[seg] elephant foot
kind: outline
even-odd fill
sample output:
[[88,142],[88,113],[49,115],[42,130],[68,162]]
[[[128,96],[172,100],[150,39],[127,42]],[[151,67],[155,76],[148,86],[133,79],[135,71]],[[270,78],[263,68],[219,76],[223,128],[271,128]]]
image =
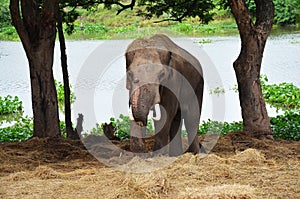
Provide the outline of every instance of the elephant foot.
[[167,146],[163,146],[159,143],[155,142],[153,149],[153,153],[156,155],[168,155],[168,148]]
[[179,148],[179,147],[175,149],[169,149],[169,156],[171,157],[175,157],[179,156],[183,154],[183,152],[182,148]]
[[130,140],[130,148],[131,152],[136,153],[147,153],[147,151],[145,141],[144,139],[135,137],[131,137]]
[[186,152],[190,152],[191,153],[196,154],[200,153],[201,149],[200,151],[200,145],[201,144],[197,143],[198,144],[192,143],[189,147]]

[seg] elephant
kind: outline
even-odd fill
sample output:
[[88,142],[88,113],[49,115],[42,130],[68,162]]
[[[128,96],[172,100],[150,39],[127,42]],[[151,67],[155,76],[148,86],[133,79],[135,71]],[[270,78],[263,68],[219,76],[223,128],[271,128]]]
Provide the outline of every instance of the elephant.
[[185,151],[195,154],[200,153],[201,147],[197,135],[202,105],[204,82],[202,68],[198,60],[188,52],[174,43],[170,38],[162,34],[157,34],[149,38],[140,38],[135,40],[129,44],[125,53],[126,63],[126,87],[129,92],[129,106],[131,119],[130,126],[130,147],[131,151],[139,153],[146,153],[145,136],[148,114],[153,113],[154,126],[155,130],[153,151],[163,155],[176,156],[180,155],[184,152],[182,144],[181,130],[183,121],[185,126],[187,133],[189,147]]

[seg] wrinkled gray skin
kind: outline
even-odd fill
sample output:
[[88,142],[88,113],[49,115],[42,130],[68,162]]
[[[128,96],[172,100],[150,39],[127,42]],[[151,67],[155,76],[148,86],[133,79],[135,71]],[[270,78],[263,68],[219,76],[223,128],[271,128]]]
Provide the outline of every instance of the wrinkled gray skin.
[[153,151],[160,154],[167,154],[169,145],[169,156],[176,156],[183,153],[181,134],[181,128],[183,120],[188,134],[188,138],[189,148],[186,150],[195,154],[200,152],[200,145],[197,138],[197,132],[200,119],[204,84],[201,66],[198,60],[186,51],[175,44],[166,35],[155,35],[148,39],[136,39],[129,45],[126,51],[126,65],[127,77],[126,86],[129,91],[130,98],[129,103],[132,108],[132,113],[134,118],[131,122],[131,150],[134,152],[146,152],[144,137],[147,123],[147,116],[155,104],[160,104],[161,110],[161,119],[154,122],[155,128],[155,142]]

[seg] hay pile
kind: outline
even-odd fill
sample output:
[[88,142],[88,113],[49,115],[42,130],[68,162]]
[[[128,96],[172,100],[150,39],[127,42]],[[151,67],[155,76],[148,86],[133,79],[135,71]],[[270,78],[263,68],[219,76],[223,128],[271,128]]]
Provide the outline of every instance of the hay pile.
[[[143,159],[136,157],[117,169],[108,167],[96,161],[80,145],[70,141],[61,143],[45,140],[39,145],[43,148],[43,143],[54,144],[62,150],[62,145],[73,152],[63,150],[65,158],[61,158],[57,151],[49,149],[38,151],[25,147],[26,144],[19,144],[20,151],[16,149],[18,145],[1,146],[0,159],[1,166],[0,171],[0,198],[132,198],[203,198],[207,199],[214,198],[234,199],[261,198],[300,198],[300,174],[299,143],[289,143],[281,140],[277,151],[268,151],[276,149],[276,144],[271,141],[266,141],[251,140],[257,148],[249,148],[239,152],[224,150],[223,154],[218,150],[226,147],[221,144],[229,144],[226,140],[233,140],[227,136],[218,141],[223,142],[215,147],[217,151],[208,155],[201,154],[197,155],[185,154],[177,158],[163,157],[158,157]],[[169,165],[161,168],[168,161]],[[160,168],[153,171],[153,167]],[[37,140],[29,142],[42,142]],[[231,145],[226,148],[231,150]]]

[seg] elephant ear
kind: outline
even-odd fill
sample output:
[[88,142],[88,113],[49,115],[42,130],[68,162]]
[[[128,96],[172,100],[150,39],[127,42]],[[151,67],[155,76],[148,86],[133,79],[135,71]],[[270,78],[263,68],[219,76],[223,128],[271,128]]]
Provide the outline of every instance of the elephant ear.
[[158,51],[160,58],[162,64],[166,66],[169,66],[167,70],[168,70],[168,77],[166,78],[170,79],[173,75],[173,72],[171,66],[172,56],[172,52],[165,50],[158,50]]
[[127,71],[132,62],[135,54],[135,50],[130,50],[132,51],[128,51],[125,53],[126,63],[126,69]]
[[171,60],[172,54],[171,52],[166,50],[160,50],[162,49],[158,50],[159,55],[161,62],[163,65],[167,65],[167,66],[169,65]]

